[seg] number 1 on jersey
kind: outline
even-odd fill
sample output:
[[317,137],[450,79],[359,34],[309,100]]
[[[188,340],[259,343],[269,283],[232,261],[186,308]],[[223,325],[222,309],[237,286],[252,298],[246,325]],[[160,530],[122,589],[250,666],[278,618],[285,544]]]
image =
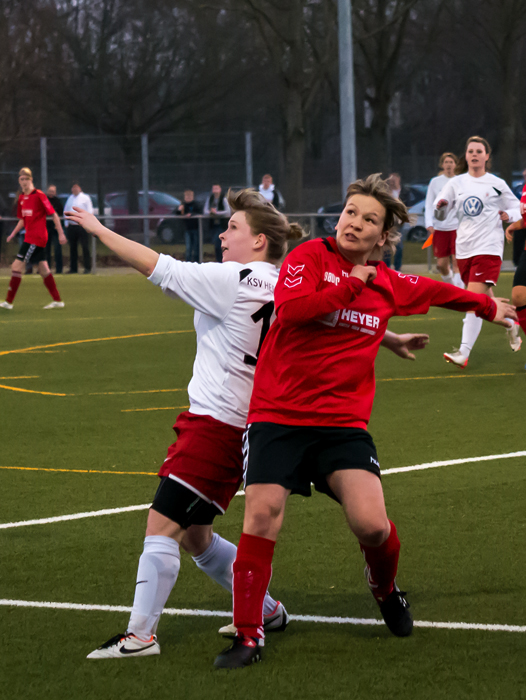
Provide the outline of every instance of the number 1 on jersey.
[[244,359],[244,363],[252,366],[256,365],[257,361],[263,342],[270,327],[271,318],[274,311],[274,302],[270,301],[265,304],[257,311],[251,315],[253,322],[257,324],[262,319],[262,327],[258,346],[255,357],[245,354]]

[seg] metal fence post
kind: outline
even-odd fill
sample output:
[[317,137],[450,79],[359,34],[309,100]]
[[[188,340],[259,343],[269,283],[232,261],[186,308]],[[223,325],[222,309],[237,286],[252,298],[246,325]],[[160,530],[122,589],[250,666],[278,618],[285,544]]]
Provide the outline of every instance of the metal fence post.
[[246,176],[246,187],[249,188],[253,187],[253,161],[252,138],[252,132],[247,131],[245,134],[245,154]]
[[47,151],[47,141],[46,137],[40,137],[40,150],[41,172],[41,189],[46,192],[48,185],[48,174]]
[[316,217],[314,216],[310,216],[310,225],[309,223],[310,228],[309,233],[309,238],[313,240],[316,236],[316,232],[315,234],[316,228]]
[[428,271],[431,272],[432,268],[432,262],[431,247],[430,245],[427,249],[427,261]]
[[[148,134],[142,134],[141,139],[141,150],[142,172],[142,189],[143,193],[142,200],[143,215],[147,217],[149,213],[149,165],[148,142]],[[143,229],[144,245],[149,247],[150,243],[150,234],[149,219],[144,217],[143,222]]]
[[198,220],[198,262],[201,263],[203,262],[203,218],[200,216]]
[[[96,236],[92,236],[91,256],[92,262],[91,272],[92,274],[96,274],[97,270],[97,238]],[[104,224],[105,224],[105,220],[103,219]]]

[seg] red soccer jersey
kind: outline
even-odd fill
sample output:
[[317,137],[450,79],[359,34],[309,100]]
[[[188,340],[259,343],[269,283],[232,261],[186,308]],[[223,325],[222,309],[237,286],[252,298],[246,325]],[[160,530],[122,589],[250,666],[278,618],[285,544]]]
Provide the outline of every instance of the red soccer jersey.
[[473,310],[482,318],[493,320],[497,306],[489,296],[461,290],[452,285],[413,275],[401,274],[390,269],[382,262],[376,263],[378,275],[374,281],[366,285],[356,278],[349,276],[354,266],[339,253],[335,238],[311,240],[297,247],[285,259],[275,291],[277,320],[272,324],[264,343],[257,364],[248,422],[270,422],[288,425],[306,425],[365,428],[370,418],[375,391],[374,362],[390,318],[396,315],[426,314],[431,305],[463,311]]
[[55,211],[44,192],[34,188],[29,194],[21,194],[18,201],[17,210],[17,217],[24,220],[25,234],[24,242],[36,245],[40,247],[46,247],[48,236],[46,225],[46,216],[53,215]]

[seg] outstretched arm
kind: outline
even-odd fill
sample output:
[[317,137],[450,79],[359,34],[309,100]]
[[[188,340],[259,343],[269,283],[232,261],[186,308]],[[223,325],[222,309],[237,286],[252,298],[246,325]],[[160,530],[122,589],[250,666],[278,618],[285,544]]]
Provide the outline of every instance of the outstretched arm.
[[525,228],[525,226],[522,217],[507,227],[505,233],[506,239],[510,244],[513,240],[513,233],[518,230]]
[[123,237],[107,228],[93,215],[77,207],[73,207],[73,211],[65,211],[65,218],[81,226],[89,233],[99,238],[103,243],[120,257],[144,275],[148,277],[152,274],[159,258],[159,254],[147,247]]
[[410,351],[424,349],[429,342],[429,336],[426,334],[397,334],[387,330],[380,344],[404,359],[415,360],[415,355]]

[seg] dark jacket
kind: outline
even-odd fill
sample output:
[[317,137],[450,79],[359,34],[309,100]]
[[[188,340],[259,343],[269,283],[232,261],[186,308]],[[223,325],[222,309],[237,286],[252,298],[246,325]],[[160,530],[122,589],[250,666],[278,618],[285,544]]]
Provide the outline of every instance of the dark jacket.
[[[64,209],[61,200],[57,197],[48,197],[49,200],[52,206],[59,217],[63,216]],[[48,231],[48,235],[57,231],[53,220],[48,218],[46,222],[47,229]]]
[[[202,213],[202,207],[195,199],[190,202],[182,202],[184,209],[183,215],[177,208],[174,213],[178,214],[182,216],[189,214],[196,215]],[[185,219],[186,231],[197,231],[199,227],[198,219]]]

